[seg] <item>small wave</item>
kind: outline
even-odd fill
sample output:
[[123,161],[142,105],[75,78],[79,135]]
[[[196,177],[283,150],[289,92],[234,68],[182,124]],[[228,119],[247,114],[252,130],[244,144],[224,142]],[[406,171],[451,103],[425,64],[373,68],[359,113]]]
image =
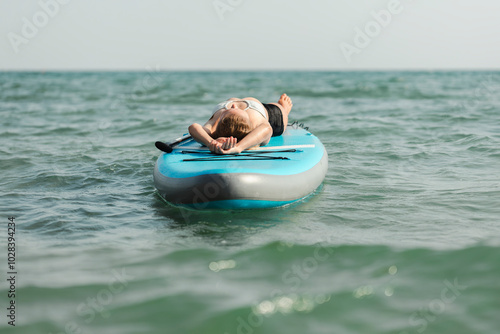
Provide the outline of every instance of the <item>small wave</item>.
[[421,100],[428,100],[447,99],[451,97],[446,94],[434,92],[424,92],[417,88],[409,88],[393,87],[383,84],[381,85],[369,85],[352,88],[344,87],[333,90],[318,91],[309,89],[295,90],[289,90],[288,94],[294,97],[296,96],[310,98],[323,98],[346,99],[373,98],[376,99],[398,99]]

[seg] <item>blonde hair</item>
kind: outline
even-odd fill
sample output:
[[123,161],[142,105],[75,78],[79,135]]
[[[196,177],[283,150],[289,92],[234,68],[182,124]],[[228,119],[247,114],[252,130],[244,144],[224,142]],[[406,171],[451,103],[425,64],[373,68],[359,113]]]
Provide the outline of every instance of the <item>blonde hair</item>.
[[250,125],[243,117],[236,115],[232,114],[223,118],[217,125],[217,127],[213,134],[212,138],[216,139],[220,137],[235,137],[239,142],[252,130]]

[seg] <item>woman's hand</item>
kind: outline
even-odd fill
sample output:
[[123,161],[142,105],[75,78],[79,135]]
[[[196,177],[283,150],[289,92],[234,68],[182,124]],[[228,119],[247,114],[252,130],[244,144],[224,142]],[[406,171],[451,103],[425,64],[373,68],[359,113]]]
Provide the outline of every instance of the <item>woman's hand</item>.
[[231,137],[225,140],[225,141],[219,149],[217,153],[222,154],[238,154],[242,151],[240,147],[238,147],[237,142],[237,138]]
[[239,154],[243,151],[238,147],[236,146],[226,150],[224,149],[220,149],[219,152],[216,153],[221,154]]
[[237,138],[231,137],[227,138],[226,138],[222,146],[222,149],[227,150],[231,149],[236,146],[237,142]]
[[212,140],[208,146],[209,150],[213,153],[218,153],[219,147],[221,147],[223,142],[221,142],[217,140]]
[[231,137],[227,138],[225,137],[221,137],[214,140],[212,141],[209,147],[210,151],[217,154],[236,154],[241,153],[241,149],[237,146],[237,138]]

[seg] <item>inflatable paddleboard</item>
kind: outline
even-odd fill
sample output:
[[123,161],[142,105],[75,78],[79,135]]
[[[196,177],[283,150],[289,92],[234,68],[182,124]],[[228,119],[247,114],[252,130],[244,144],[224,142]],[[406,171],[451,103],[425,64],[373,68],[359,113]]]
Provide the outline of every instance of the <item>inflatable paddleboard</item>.
[[159,193],[165,200],[173,205],[195,209],[249,209],[278,207],[293,203],[306,197],[316,190],[324,180],[328,166],[328,155],[323,145],[318,138],[305,129],[289,126],[282,136],[272,137],[267,145],[235,155],[219,155],[211,153],[208,149],[192,139],[186,140],[174,147],[171,153],[162,153],[156,163],[154,173],[154,183]]

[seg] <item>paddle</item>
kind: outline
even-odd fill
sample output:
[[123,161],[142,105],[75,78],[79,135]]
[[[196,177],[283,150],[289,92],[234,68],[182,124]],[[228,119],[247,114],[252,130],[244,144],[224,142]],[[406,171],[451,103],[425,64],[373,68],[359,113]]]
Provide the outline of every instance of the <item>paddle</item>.
[[175,139],[173,142],[169,143],[162,142],[160,141],[156,141],[155,144],[156,148],[157,148],[162,151],[167,153],[171,153],[173,149],[173,146],[175,146],[187,140],[193,138],[189,135],[185,135],[185,136]]

